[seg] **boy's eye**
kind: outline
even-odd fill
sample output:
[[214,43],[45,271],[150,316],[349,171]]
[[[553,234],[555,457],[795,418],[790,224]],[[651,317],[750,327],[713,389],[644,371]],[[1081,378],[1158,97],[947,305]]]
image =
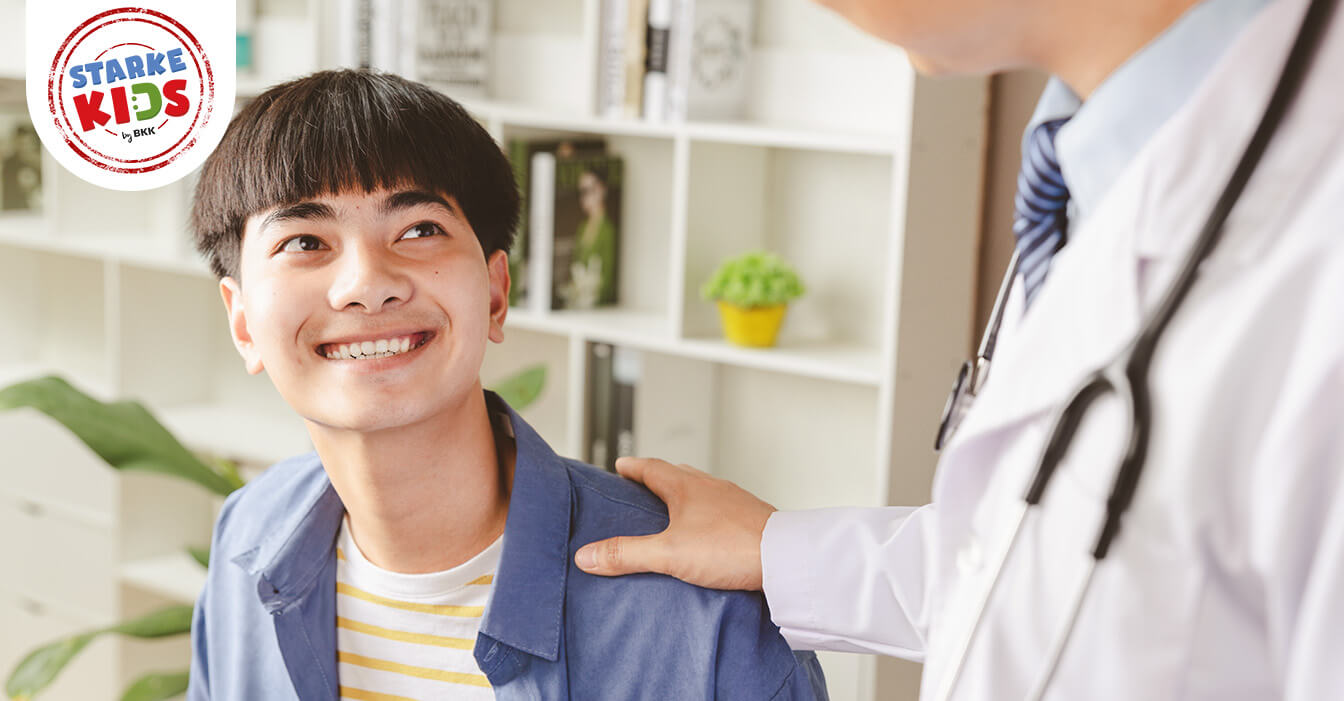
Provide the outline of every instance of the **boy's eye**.
[[438,225],[432,222],[420,222],[409,228],[401,237],[401,239],[411,239],[424,238],[439,235],[446,235],[446,232]]
[[317,237],[310,235],[301,235],[290,238],[281,244],[279,251],[293,253],[297,252],[316,251],[321,249],[323,244]]

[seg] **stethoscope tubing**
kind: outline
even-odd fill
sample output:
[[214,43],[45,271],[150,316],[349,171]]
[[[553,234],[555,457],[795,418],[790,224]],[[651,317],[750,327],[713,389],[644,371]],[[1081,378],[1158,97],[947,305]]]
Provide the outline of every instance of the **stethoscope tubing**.
[[[1044,675],[1040,676],[1026,698],[1030,701],[1040,701],[1055,677],[1082,610],[1096,570],[1120,532],[1121,519],[1132,502],[1146,462],[1152,416],[1147,378],[1158,342],[1197,279],[1200,268],[1220,241],[1227,216],[1235,205],[1298,92],[1334,8],[1334,0],[1311,0],[1268,104],[1241,158],[1216,202],[1178,274],[1133,341],[1114,360],[1087,377],[1058,414],[1045,445],[1037,472],[1012,517],[1012,530],[995,563],[994,575],[975,602],[975,617],[955,648],[955,662],[934,699],[949,700],[960,680],[971,649],[1006,566],[1027,521],[1067,452],[1088,409],[1102,396],[1116,395],[1124,400],[1131,425],[1124,456],[1107,500],[1105,517],[1082,580],[1067,609],[1066,624],[1049,649]],[[982,340],[980,356],[984,356],[986,343]]]

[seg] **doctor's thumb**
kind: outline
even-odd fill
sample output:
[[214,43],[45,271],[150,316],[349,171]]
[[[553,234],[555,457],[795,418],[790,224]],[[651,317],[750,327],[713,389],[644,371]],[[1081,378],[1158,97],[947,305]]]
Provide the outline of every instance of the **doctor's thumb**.
[[589,574],[611,576],[643,572],[666,572],[660,565],[658,555],[658,534],[648,536],[619,536],[591,543],[580,548],[575,555],[575,562],[578,567]]

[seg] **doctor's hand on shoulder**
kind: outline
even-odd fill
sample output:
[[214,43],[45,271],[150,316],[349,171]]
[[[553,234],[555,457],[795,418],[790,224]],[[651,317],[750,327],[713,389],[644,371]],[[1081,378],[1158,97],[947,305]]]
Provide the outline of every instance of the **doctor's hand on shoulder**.
[[610,576],[642,572],[654,572],[669,575],[698,586],[720,589],[758,590],[762,589],[761,541],[767,520],[776,509],[733,483],[707,474],[688,465],[675,465],[659,459],[622,457],[615,466],[621,475],[644,484],[667,504],[670,522],[668,528],[661,533],[644,536],[620,536],[588,544],[575,553],[576,565],[590,574]]

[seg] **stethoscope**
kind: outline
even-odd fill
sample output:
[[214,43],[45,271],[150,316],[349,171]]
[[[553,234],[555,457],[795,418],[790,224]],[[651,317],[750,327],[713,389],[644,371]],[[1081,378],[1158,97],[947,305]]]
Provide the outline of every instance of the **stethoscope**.
[[[987,609],[1023,527],[1037,505],[1090,407],[1101,397],[1116,396],[1130,415],[1130,434],[1106,504],[1105,515],[1081,584],[1070,601],[1066,624],[1049,649],[1045,670],[1026,698],[1039,701],[1054,678],[1100,561],[1104,559],[1119,531],[1121,518],[1131,503],[1145,464],[1151,425],[1151,405],[1147,377],[1157,343],[1196,280],[1200,268],[1220,240],[1225,219],[1237,201],[1300,86],[1333,7],[1331,0],[1311,0],[1273,93],[1253,135],[1178,274],[1133,341],[1109,363],[1086,377],[1055,418],[1036,472],[1021,502],[1016,506],[1007,544],[998,556],[993,575],[974,603],[975,618],[957,643],[954,665],[933,698],[947,701],[955,689]],[[935,445],[940,450],[949,440],[987,377],[1007,298],[1017,271],[1017,254],[1013,254],[975,359],[963,364],[947,402]]]

